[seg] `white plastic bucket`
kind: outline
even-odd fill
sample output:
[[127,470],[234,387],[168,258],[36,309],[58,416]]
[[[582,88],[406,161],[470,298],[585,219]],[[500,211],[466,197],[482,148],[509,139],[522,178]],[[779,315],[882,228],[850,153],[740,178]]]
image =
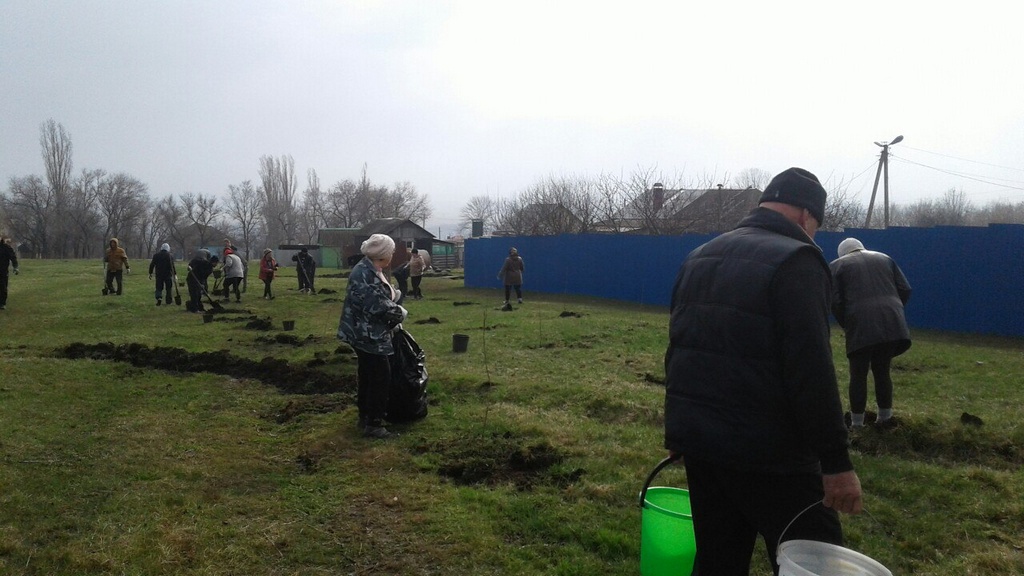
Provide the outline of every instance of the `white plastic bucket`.
[[807,540],[791,540],[782,543],[778,549],[777,560],[780,566],[779,576],[892,576],[891,572],[880,563],[865,555],[833,544]]

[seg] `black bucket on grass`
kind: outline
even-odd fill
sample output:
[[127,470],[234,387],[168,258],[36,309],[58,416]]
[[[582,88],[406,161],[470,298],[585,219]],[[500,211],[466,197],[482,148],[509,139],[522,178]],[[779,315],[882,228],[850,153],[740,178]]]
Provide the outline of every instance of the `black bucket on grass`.
[[453,334],[452,341],[452,351],[455,353],[464,353],[468,351],[469,336],[462,334]]

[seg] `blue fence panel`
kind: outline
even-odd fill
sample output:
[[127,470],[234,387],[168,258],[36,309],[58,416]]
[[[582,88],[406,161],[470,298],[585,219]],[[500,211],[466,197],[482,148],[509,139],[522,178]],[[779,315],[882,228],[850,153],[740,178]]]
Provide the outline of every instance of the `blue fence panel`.
[[[846,237],[858,237],[867,249],[884,252],[894,258],[906,275],[913,289],[906,315],[911,327],[1024,337],[1024,225],[996,224],[985,227],[964,227],[849,229],[843,232],[820,232],[814,237],[829,262],[837,257],[837,245]],[[530,292],[585,295],[647,304],[668,306],[675,274],[688,253],[715,235],[653,236],[596,234],[503,238],[479,238],[467,240],[465,254],[465,285],[470,288],[501,288],[502,284],[496,277],[510,247],[516,247],[525,262],[524,287],[528,297]]]

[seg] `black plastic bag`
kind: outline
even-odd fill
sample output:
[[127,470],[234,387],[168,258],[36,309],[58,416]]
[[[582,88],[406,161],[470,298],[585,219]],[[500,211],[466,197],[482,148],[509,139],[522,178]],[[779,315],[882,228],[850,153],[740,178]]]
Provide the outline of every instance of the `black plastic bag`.
[[390,356],[391,370],[391,384],[387,409],[387,420],[394,423],[410,422],[424,418],[427,414],[427,399],[426,390],[429,379],[425,365],[425,353],[407,331],[400,327],[393,335],[393,343],[394,353]]

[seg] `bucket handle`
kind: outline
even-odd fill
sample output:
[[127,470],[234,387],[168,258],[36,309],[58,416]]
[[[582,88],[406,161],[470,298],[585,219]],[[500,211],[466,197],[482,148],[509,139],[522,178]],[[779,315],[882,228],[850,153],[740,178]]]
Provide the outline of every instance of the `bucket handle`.
[[682,457],[682,453],[674,453],[676,454],[671,454],[659,462],[653,470],[648,476],[640,493],[639,500],[639,506],[643,508],[647,491],[655,476],[666,467],[677,461]]
[[811,509],[819,504],[823,504],[823,500],[819,500],[812,503],[799,512],[786,526],[780,534],[776,549],[777,554],[783,540],[784,535],[796,520],[805,513]]

